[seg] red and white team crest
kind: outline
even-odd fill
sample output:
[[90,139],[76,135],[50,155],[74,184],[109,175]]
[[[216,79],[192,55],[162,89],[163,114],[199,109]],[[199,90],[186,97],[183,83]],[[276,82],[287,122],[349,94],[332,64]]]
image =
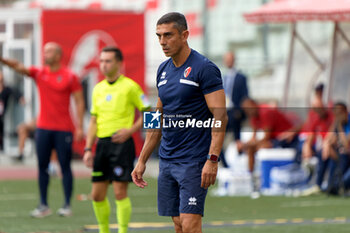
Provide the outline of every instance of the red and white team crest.
[[191,67],[187,67],[184,72],[184,77],[187,78],[190,73],[192,69]]

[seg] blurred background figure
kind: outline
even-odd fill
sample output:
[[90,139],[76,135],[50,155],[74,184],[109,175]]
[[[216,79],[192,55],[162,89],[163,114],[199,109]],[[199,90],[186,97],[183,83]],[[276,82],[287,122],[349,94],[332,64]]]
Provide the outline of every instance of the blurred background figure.
[[0,148],[1,152],[3,150],[4,142],[4,124],[5,116],[9,100],[12,94],[16,99],[16,100],[21,102],[23,104],[24,99],[20,97],[23,96],[18,92],[13,90],[13,89],[5,85],[4,78],[2,71],[0,69]]
[[315,94],[314,98],[315,100],[319,100],[323,102],[324,86],[324,84],[322,83],[320,83],[316,85],[315,90]]
[[[41,67],[27,67],[16,60],[6,59],[0,56],[0,62],[8,66],[17,72],[32,78],[35,82],[38,88],[40,95],[40,108],[35,135],[36,149],[38,161],[39,175],[38,179],[40,195],[40,199],[38,207],[31,212],[31,216],[37,218],[45,217],[52,214],[48,205],[47,196],[49,181],[49,176],[48,169],[52,150],[56,149],[63,177],[63,188],[65,196],[62,208],[58,209],[57,214],[61,216],[69,216],[73,214],[70,205],[73,188],[73,176],[71,167],[73,135],[74,129],[76,140],[83,140],[83,117],[85,104],[82,91],[82,87],[77,76],[70,70],[61,64],[62,54],[62,50],[60,45],[54,42],[49,42],[44,45],[43,51],[43,55],[45,66]],[[71,95],[77,107],[77,123],[76,128],[73,123],[70,112]]]
[[14,158],[18,161],[23,161],[24,157],[24,151],[25,143],[28,138],[34,138],[34,135],[36,127],[36,118],[35,118],[28,122],[24,122],[19,125],[18,125],[17,129],[18,141],[18,148],[19,154]]
[[1,70],[0,73],[0,150],[3,150],[3,146],[4,128],[4,118],[6,111],[9,98],[12,92],[12,89],[8,87],[5,86],[4,81],[3,74]]
[[303,144],[302,149],[302,159],[304,164],[313,158],[313,156],[316,156],[318,163],[316,170],[316,184],[308,189],[304,190],[302,195],[306,196],[322,192],[321,191],[321,187],[327,170],[329,165],[329,158],[322,158],[322,146],[327,135],[333,122],[334,117],[332,111],[324,106],[322,99],[316,98],[315,99],[312,104],[312,108],[309,113],[308,119],[306,125],[304,129],[307,133],[307,136]]
[[[235,67],[235,54],[229,50],[223,57],[223,62],[226,68],[228,69],[226,73],[223,77],[223,84],[226,97],[226,106],[228,110],[227,114],[228,116],[227,132],[233,132],[234,139],[236,143],[238,151],[241,152],[242,148],[241,137],[240,133],[241,133],[242,124],[245,118],[245,114],[241,107],[242,101],[248,96],[248,92],[247,79],[245,75],[238,71]],[[224,166],[227,167],[227,165],[224,154],[221,156]]]
[[[298,133],[300,129],[300,126],[295,126],[291,123],[286,115],[274,107],[265,107],[259,106],[255,100],[247,98],[242,102],[242,107],[250,122],[253,131],[253,135],[251,139],[247,142],[242,145],[242,149],[247,153],[248,157],[248,169],[251,175],[253,183],[253,192],[257,192],[258,189],[254,175],[255,161],[255,156],[257,151],[262,148],[296,148],[298,144]],[[264,134],[263,139],[257,139],[256,134],[258,130],[263,130]]]
[[346,104],[342,102],[336,102],[333,109],[334,117],[334,121],[327,136],[323,145],[322,156],[322,160],[325,161],[329,160],[329,177],[326,191],[331,194],[338,194],[344,183],[346,189],[350,188],[350,173],[348,172],[345,177],[344,175],[349,168],[350,157],[350,116],[348,112]]
[[[24,158],[24,150],[26,141],[31,138],[34,139],[36,127],[36,118],[35,118],[30,121],[21,123],[17,128],[18,144],[18,155],[14,157],[15,161],[19,162],[23,162]],[[48,172],[50,176],[56,176],[58,173],[58,162],[56,150],[53,149],[51,155],[50,162],[48,168]]]
[[[308,112],[307,111],[307,116],[304,122],[301,130],[299,136],[299,143],[297,151],[297,156],[296,161],[299,163],[303,162],[303,165],[309,169],[312,174],[315,169],[316,164],[318,160],[314,157],[307,156],[309,157],[303,160],[302,159],[302,152],[304,145],[305,142],[310,134],[311,128],[315,121],[315,120],[319,118],[318,114],[317,113],[314,109],[319,107],[321,102],[323,107],[324,103],[323,104],[324,83],[318,83],[314,88],[313,96],[310,102],[310,108],[307,108]],[[312,144],[314,145],[316,141],[314,137]],[[310,141],[307,142],[310,143]]]

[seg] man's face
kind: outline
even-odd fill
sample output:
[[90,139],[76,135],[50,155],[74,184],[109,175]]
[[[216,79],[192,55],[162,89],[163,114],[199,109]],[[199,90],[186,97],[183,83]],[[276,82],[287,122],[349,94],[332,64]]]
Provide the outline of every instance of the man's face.
[[115,53],[113,52],[101,52],[100,57],[100,70],[105,76],[110,77],[114,76],[119,70],[120,68],[120,62],[116,60]]
[[46,65],[52,65],[58,62],[59,62],[60,58],[60,53],[59,55],[58,48],[53,44],[49,43],[44,46],[44,61]]
[[248,118],[257,117],[259,113],[258,112],[258,107],[255,103],[250,100],[245,100],[243,101],[241,106],[245,113],[248,117]]
[[321,119],[325,118],[327,115],[327,110],[322,106],[318,107],[314,107],[313,110],[315,112],[316,112]]
[[345,109],[341,106],[335,106],[334,109],[334,113],[336,120],[337,121],[341,123],[343,123],[347,122],[348,118],[348,114],[346,110],[347,109]]
[[168,24],[163,24],[157,25],[156,32],[157,37],[158,35],[159,42],[166,57],[173,57],[177,55],[179,53],[187,39],[188,34],[187,30],[180,33],[174,26],[174,23],[170,23]]
[[226,53],[224,56],[224,61],[223,61],[225,66],[229,68],[231,68],[235,65],[234,64],[235,59],[234,54],[229,52],[230,53]]

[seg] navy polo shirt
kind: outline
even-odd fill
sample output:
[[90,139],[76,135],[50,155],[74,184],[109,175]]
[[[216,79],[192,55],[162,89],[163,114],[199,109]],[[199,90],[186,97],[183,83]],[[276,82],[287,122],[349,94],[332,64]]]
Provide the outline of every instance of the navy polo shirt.
[[[195,51],[191,49],[191,53],[183,65],[179,67],[175,67],[171,58],[162,63],[158,68],[157,77],[157,81],[158,95],[163,105],[163,114],[162,137],[158,155],[163,159],[175,162],[205,161],[208,153],[211,141],[211,127],[198,127],[194,122],[201,121],[207,121],[213,118],[213,117],[206,104],[205,95],[218,90],[223,89],[221,75],[220,71],[216,65],[207,58]],[[182,126],[180,121],[184,122]]]

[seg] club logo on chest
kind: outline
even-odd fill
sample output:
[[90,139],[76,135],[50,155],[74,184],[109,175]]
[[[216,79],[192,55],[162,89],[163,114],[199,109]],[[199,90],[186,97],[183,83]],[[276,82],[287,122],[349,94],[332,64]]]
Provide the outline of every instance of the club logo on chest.
[[184,76],[186,79],[189,75],[192,69],[191,67],[187,67],[184,72]]

